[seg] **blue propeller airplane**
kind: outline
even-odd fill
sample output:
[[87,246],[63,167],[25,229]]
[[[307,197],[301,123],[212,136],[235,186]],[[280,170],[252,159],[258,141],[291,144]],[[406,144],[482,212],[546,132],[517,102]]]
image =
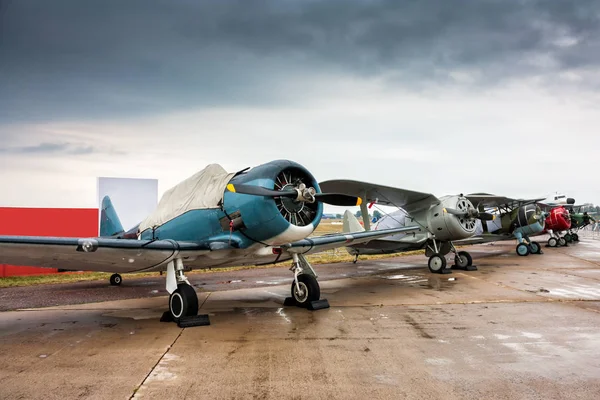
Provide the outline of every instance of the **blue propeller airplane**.
[[183,272],[193,269],[242,265],[262,265],[292,260],[293,281],[291,287],[291,299],[296,306],[305,307],[320,299],[320,289],[316,273],[304,255],[365,242],[398,233],[418,231],[421,227],[411,226],[375,231],[334,234],[309,238],[319,223],[323,213],[323,203],[341,206],[356,206],[362,203],[361,198],[337,193],[322,193],[313,175],[301,165],[287,160],[278,160],[234,173],[228,173],[219,164],[212,164],[165,192],[155,210],[145,219],[128,231],[124,230],[109,197],[103,198],[100,220],[100,236],[95,238],[74,238],[11,236],[0,236],[0,263],[78,270],[114,272],[109,283],[119,285],[122,281],[120,273],[133,272],[166,271],[166,289],[169,294],[169,313],[174,322],[198,314],[198,299],[195,291]]

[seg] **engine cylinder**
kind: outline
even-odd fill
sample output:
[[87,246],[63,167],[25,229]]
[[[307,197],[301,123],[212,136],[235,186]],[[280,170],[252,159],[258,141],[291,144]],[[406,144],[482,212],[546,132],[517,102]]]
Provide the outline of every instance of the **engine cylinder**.
[[454,215],[443,210],[449,208],[467,213],[470,210],[474,210],[474,206],[469,200],[462,196],[446,196],[441,198],[441,203],[430,210],[428,218],[428,222],[429,230],[434,234],[436,239],[444,241],[458,240],[470,237],[475,233],[476,223],[476,219],[467,215]]

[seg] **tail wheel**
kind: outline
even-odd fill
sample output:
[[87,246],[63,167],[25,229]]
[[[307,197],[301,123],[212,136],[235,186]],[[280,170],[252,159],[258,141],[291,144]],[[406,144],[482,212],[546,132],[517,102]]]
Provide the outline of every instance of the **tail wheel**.
[[567,243],[564,237],[560,237],[558,240],[558,245],[561,246],[566,246],[567,244]]
[[298,285],[296,285],[296,281],[292,282],[291,290],[291,294],[292,298],[296,301],[297,305],[302,306],[308,305],[310,302],[314,301],[319,300],[320,296],[320,287],[316,279],[313,275],[305,274],[299,274],[297,280],[298,278]]
[[461,268],[464,268],[472,265],[472,258],[471,256],[468,252],[464,251],[460,251],[455,258],[454,263],[455,261],[455,265]]
[[534,241],[530,243],[530,250],[532,254],[541,254],[541,247],[539,243]]
[[441,273],[446,267],[447,263],[445,257],[437,253],[431,256],[428,261],[428,267],[431,273]]
[[567,233],[564,237],[564,239],[565,239],[567,243],[571,243],[573,240],[573,238],[571,234]]
[[517,244],[516,251],[519,256],[526,256],[530,254],[531,252],[531,250],[529,246],[523,243]]
[[174,321],[179,321],[182,317],[198,315],[198,298],[194,288],[189,285],[184,283],[179,285],[177,289],[170,295],[169,302],[169,310]]
[[547,241],[548,246],[552,247],[556,247],[558,243],[557,239],[553,237],[551,237],[550,239],[549,237],[548,243]]
[[122,278],[120,274],[114,273],[116,274],[111,275],[110,279],[109,280],[111,285],[115,286],[119,286],[122,282]]
[[571,235],[573,236],[573,241],[577,242],[578,240],[579,242],[579,238],[578,234],[574,233],[576,234]]

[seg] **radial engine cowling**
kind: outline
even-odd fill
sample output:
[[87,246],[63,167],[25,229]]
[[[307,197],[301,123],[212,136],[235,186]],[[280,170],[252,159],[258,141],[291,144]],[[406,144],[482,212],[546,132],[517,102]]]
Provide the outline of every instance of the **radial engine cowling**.
[[571,228],[571,221],[569,212],[566,208],[561,206],[562,207],[556,207],[551,210],[545,221],[546,229],[555,231],[559,232],[561,231],[565,231]]
[[[278,245],[305,238],[311,234],[318,224],[322,216],[323,206],[321,202],[299,201],[289,198],[279,197],[271,198],[260,196],[234,193],[225,191],[223,204],[226,212],[233,219],[235,231],[239,228],[244,234],[244,238],[254,241],[274,245]],[[230,182],[233,186],[240,184],[259,186],[279,191],[292,190],[302,184],[308,188],[314,188],[316,193],[320,193],[320,189],[316,180],[310,172],[299,164],[286,160],[279,160],[258,166],[235,176]]]
[[449,208],[462,211],[466,213],[475,209],[472,203],[466,198],[462,196],[445,196],[440,199],[441,203],[429,210],[428,219],[428,228],[434,234],[436,239],[444,241],[464,239],[470,237],[475,233],[476,223],[476,218],[470,216],[458,215],[454,215],[444,211],[445,208]]

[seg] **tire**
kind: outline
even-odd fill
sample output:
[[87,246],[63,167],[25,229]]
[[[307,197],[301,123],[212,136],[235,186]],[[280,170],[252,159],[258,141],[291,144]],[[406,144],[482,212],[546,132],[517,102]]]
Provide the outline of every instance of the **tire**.
[[558,240],[558,245],[561,246],[566,246],[567,244],[567,243],[564,237],[560,237]]
[[179,321],[182,317],[198,315],[198,297],[193,287],[185,283],[178,285],[177,289],[169,296],[169,310],[174,321]]
[[532,254],[541,254],[541,247],[539,243],[535,241],[532,241],[530,244],[530,250]]
[[531,252],[531,250],[529,246],[523,243],[521,243],[517,245],[516,249],[516,253],[520,256],[528,256]]
[[557,239],[553,237],[549,238],[547,243],[549,247],[556,247],[558,243]]
[[[472,265],[472,258],[470,254],[468,252],[464,251],[460,251],[459,253],[458,251],[458,257],[455,257],[454,262],[456,266],[460,268],[464,268]],[[459,259],[460,256],[460,261]]]
[[564,239],[565,239],[567,243],[571,243],[573,240],[573,236],[571,234],[567,233],[564,237]]
[[115,286],[119,286],[122,282],[122,278],[120,274],[114,273],[116,274],[111,275],[110,280],[109,278],[110,284],[110,285]]
[[571,236],[573,236],[573,240],[574,242],[578,242],[579,241],[579,237],[578,234],[575,233]]
[[431,256],[428,261],[428,267],[431,273],[441,273],[446,267],[447,263],[445,257],[441,255],[436,253]]
[[320,287],[315,277],[311,275],[307,274],[300,274],[298,277],[298,284],[302,292],[302,293],[297,292],[296,283],[292,281],[291,292],[291,297],[296,301],[297,305],[302,307],[307,306],[310,302],[315,301],[320,299]]

